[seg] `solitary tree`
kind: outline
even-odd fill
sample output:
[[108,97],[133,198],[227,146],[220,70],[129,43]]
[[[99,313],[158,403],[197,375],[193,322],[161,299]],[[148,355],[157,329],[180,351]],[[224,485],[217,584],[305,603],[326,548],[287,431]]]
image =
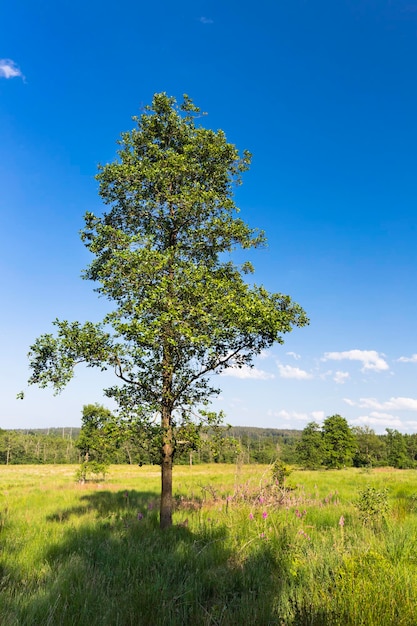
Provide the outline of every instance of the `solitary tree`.
[[336,414],[325,419],[323,425],[323,437],[325,453],[324,458],[325,465],[329,468],[339,468],[352,465],[352,459],[356,446],[355,439],[351,429],[348,424],[347,420],[340,415]]
[[314,422],[309,422],[302,432],[301,438],[296,445],[296,450],[298,459],[302,466],[308,469],[316,469],[323,465],[325,453],[324,441],[320,426]]
[[54,321],[57,333],[40,336],[30,350],[31,382],[45,388],[50,383],[58,393],[72,377],[74,366],[80,362],[103,369],[113,368],[120,382],[104,392],[117,401],[121,418],[138,422],[159,440],[162,481],[160,523],[163,528],[172,525],[172,470],[178,431],[195,433],[194,419],[215,422],[215,414],[200,411],[200,418],[194,415],[217,390],[210,384],[209,375],[230,367],[250,366],[254,356],[275,342],[283,343],[282,335],[296,326],[304,326],[308,321],[302,308],[285,295],[267,292],[263,287],[245,283],[243,275],[253,272],[252,264],[235,265],[228,255],[233,249],[257,247],[264,242],[263,234],[248,227],[238,216],[232,193],[250,162],[250,153],[241,155],[220,130],[215,132],[195,124],[200,111],[186,95],[181,105],[161,92],[139,117],[133,130],[122,134],[116,161],[98,168],[99,194],[109,209],[101,217],[87,212],[82,238],[94,258],[83,277],[97,283],[97,292],[107,297],[113,306],[102,323]]
[[121,439],[119,432],[115,425],[114,419],[111,411],[103,406],[96,404],[91,404],[83,406],[82,417],[82,427],[77,442],[77,447],[81,452],[84,462],[95,461],[101,463],[109,463],[113,452],[118,444],[118,440]]
[[388,464],[393,467],[403,469],[411,466],[412,464],[411,460],[407,454],[406,438],[397,430],[387,428],[384,438],[386,443]]
[[354,465],[359,467],[366,466],[371,466],[376,464],[380,464],[386,453],[386,449],[384,440],[374,432],[374,430],[367,426],[358,426],[352,428],[352,432],[355,438],[356,444],[356,448],[353,459]]

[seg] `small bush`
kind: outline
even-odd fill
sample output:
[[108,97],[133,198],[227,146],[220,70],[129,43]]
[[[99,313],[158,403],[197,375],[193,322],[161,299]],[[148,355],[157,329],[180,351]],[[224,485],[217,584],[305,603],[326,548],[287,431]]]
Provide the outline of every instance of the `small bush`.
[[100,463],[96,461],[84,461],[80,466],[76,473],[76,481],[83,483],[90,479],[100,480],[105,480],[109,465],[105,463]]
[[355,505],[358,509],[362,522],[366,525],[374,526],[382,523],[389,509],[388,496],[388,491],[386,488],[376,489],[378,488],[368,486],[360,491],[358,498],[355,503]]
[[276,460],[272,466],[272,477],[275,482],[280,486],[284,486],[286,478],[292,473],[292,469],[279,460]]

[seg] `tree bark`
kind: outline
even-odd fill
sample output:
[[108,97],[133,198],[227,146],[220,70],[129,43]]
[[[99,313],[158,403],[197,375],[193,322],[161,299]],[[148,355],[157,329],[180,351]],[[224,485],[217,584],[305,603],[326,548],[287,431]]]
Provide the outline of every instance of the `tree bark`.
[[[172,424],[173,401],[172,394],[174,370],[173,366],[172,335],[173,330],[169,321],[164,331],[162,365],[162,386],[161,419],[162,433],[161,478],[160,529],[172,527],[173,499],[172,491],[173,471],[173,464],[175,449],[174,435]],[[174,226],[169,234],[168,248],[170,252],[170,257],[168,273],[169,279],[167,313],[171,314],[174,298],[174,260],[176,241],[176,231]],[[170,214],[173,221],[175,217],[174,207],[170,205]]]
[[161,491],[160,514],[160,528],[164,529],[172,526],[173,499],[172,494],[172,485],[173,463],[174,455],[175,451],[174,436],[172,424],[172,413],[173,409],[172,400],[173,367],[172,360],[172,351],[168,341],[165,341],[163,353],[163,358],[162,377],[163,375],[161,416],[162,438],[161,461]]
[[160,514],[160,528],[164,529],[172,526],[172,514],[173,506],[172,485],[173,463],[173,456],[174,450],[173,441],[173,437],[170,412],[165,408],[162,416],[163,438],[161,468],[161,491]]

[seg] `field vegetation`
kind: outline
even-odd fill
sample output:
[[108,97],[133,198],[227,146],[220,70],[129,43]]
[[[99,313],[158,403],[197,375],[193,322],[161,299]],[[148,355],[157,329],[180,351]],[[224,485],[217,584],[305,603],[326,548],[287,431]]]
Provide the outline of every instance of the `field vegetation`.
[[315,625],[414,626],[417,622],[417,485],[414,471],[378,468],[288,472],[282,465],[208,465],[176,466],[174,527],[161,531],[158,525],[159,467],[112,466],[105,482],[76,483],[76,465],[2,466],[0,477],[0,623],[14,626],[90,624],[104,626],[200,624],[204,625],[275,624],[282,626]]

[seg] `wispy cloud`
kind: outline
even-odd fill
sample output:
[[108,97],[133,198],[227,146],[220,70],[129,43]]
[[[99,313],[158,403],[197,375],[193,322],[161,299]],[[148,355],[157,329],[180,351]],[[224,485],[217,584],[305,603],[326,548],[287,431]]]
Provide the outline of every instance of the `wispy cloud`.
[[362,350],[354,349],[354,350],[338,352],[329,352],[325,353],[323,360],[347,360],[360,361],[363,365],[361,371],[373,370],[374,371],[382,371],[390,369],[387,363],[377,351],[369,350]]
[[311,414],[315,421],[320,421],[324,420],[325,415],[324,411],[312,411]]
[[291,356],[296,360],[299,360],[301,357],[302,356],[292,351],[288,351],[290,352],[286,352],[286,355]]
[[338,384],[343,384],[347,381],[346,380],[350,378],[350,374],[347,372],[340,371],[336,371],[334,375],[333,380]]
[[242,379],[267,380],[275,378],[274,374],[265,371],[254,367],[252,368],[244,364],[241,368],[235,367],[231,367],[224,369],[221,373],[222,376],[227,376]]
[[292,379],[305,380],[313,378],[313,375],[310,373],[297,367],[293,367],[289,365],[285,365],[277,364],[279,371],[280,377],[288,379]]
[[378,417],[371,413],[367,415],[360,416],[354,420],[350,420],[350,425],[365,425],[379,427],[383,427],[402,428],[403,426],[402,422],[398,417],[388,414],[385,415],[385,417]]
[[350,399],[346,398],[344,400],[349,406],[357,406],[361,408],[367,408],[384,411],[401,410],[417,411],[417,399],[405,397],[393,397],[388,400],[383,402],[378,401],[376,398],[361,398],[356,402]]
[[257,358],[263,360],[269,358],[271,356],[269,352],[266,350],[261,350],[261,351],[257,356]]
[[9,59],[0,59],[0,78],[5,78],[7,79],[19,77],[23,79],[24,77],[20,69],[13,60]]
[[203,16],[199,18],[200,23],[207,25],[213,24],[214,22],[214,20],[211,20],[213,19]]
[[288,411],[284,409],[277,411],[270,410],[267,412],[268,416],[273,417],[284,419],[290,421],[296,420],[297,421],[310,421],[312,418],[316,421],[320,421],[324,419],[324,412],[322,411],[303,412],[293,411]]
[[274,417],[282,418],[286,420],[291,420],[304,421],[308,419],[309,414],[305,412],[290,411],[284,410],[278,411],[268,411],[268,415]]
[[385,420],[388,419],[388,420],[397,419],[397,416],[391,415],[393,414],[377,411],[372,411],[371,413],[370,411],[370,416],[373,418]]
[[398,362],[411,363],[417,363],[417,354],[413,354],[411,357],[407,357],[403,356],[397,359]]

